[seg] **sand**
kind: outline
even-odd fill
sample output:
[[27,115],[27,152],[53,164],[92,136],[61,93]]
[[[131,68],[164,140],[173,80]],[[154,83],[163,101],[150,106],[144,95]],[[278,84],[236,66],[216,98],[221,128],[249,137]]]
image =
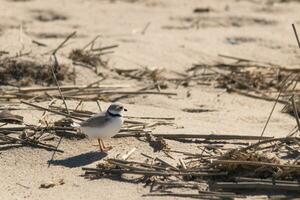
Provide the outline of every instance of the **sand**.
[[[101,35],[102,45],[119,44],[114,54],[108,56],[110,66],[127,69],[145,66],[163,68],[174,71],[182,72],[196,63],[209,63],[221,59],[217,54],[224,54],[281,64],[285,67],[299,67],[299,51],[292,31],[291,22],[300,25],[299,16],[300,5],[296,2],[268,4],[272,1],[204,0],[171,0],[167,1],[157,0],[138,1],[74,0],[58,0],[46,1],[40,0],[18,1],[2,0],[0,4],[0,50],[15,51],[23,48],[24,52],[29,50],[36,53],[54,48],[72,31],[77,31],[77,37],[58,53],[62,57],[66,57],[70,49],[82,46],[97,35]],[[47,163],[53,152],[27,147],[4,149],[0,151],[0,199],[29,199],[33,200],[86,199],[143,199],[142,195],[148,193],[149,188],[143,188],[143,184],[136,184],[107,179],[102,179],[91,181],[83,178],[81,167],[94,166],[104,158],[97,151],[96,141],[84,140],[63,140],[60,146],[66,153],[56,153],[52,166],[48,168]],[[128,109],[127,116],[151,116],[176,117],[175,126],[162,126],[155,129],[153,133],[219,134],[260,135],[260,134],[274,103],[246,97],[209,86],[196,86],[185,88],[180,86],[179,88],[169,88],[168,91],[179,93],[174,97],[147,95],[121,100]],[[114,147],[107,157],[112,157],[136,147],[137,151],[133,154],[132,159],[141,159],[140,152],[155,155],[149,145],[134,138],[122,138],[105,141]],[[279,104],[276,108],[265,134],[267,136],[285,136],[295,125],[294,118],[280,112],[283,106]],[[77,84],[86,84],[98,79],[89,69],[78,68]],[[22,110],[13,112],[24,116],[27,123],[36,124],[43,111],[34,110],[28,111]],[[181,110],[185,108],[194,108],[201,106],[214,110],[214,112],[190,113]],[[65,184],[46,189],[39,188],[42,183],[56,182],[62,178]],[[197,151],[196,145],[187,146],[176,142],[170,142],[171,147],[177,149],[189,148],[190,151]],[[212,10],[208,13],[192,13],[196,7],[207,7]],[[97,109],[97,104],[86,102],[82,108],[93,111]],[[31,43],[33,39],[48,45],[44,50],[35,46]],[[191,21],[200,18],[198,27],[191,27]],[[77,102],[68,102],[69,107],[75,107]],[[142,32],[149,22],[150,24],[143,35]],[[110,104],[106,102],[101,104],[105,108]],[[163,197],[162,199],[177,199],[172,197]],[[105,83],[115,83],[112,79]],[[191,97],[185,96],[189,90]],[[19,34],[21,25],[23,33]],[[164,158],[163,153],[157,153]],[[131,84],[137,83],[125,81]]]

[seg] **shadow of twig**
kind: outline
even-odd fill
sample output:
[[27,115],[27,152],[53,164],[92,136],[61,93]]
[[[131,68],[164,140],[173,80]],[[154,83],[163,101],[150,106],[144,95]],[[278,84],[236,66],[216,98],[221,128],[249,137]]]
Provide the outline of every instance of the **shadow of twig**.
[[24,147],[24,145],[20,144],[9,144],[11,145],[0,146],[0,151],[5,151],[13,148],[17,148]]

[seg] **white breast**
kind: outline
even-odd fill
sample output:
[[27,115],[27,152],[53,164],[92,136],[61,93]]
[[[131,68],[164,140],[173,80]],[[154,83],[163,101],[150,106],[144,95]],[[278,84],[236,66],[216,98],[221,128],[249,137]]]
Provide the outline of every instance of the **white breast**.
[[81,131],[85,134],[90,138],[99,138],[112,137],[117,134],[120,130],[123,124],[123,118],[121,117],[115,117],[110,120],[102,126],[100,127],[90,127],[84,126],[86,127],[80,127]]

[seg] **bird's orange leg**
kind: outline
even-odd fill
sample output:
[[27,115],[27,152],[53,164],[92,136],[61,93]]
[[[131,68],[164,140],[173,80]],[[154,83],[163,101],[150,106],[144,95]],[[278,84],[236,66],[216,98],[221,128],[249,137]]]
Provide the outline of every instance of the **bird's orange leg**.
[[100,141],[105,152],[106,150],[106,152],[112,149],[112,147],[111,146],[105,147],[104,143],[102,139],[100,139]]
[[105,152],[105,148],[103,147],[103,143],[101,139],[98,139],[99,149],[100,147],[100,152]]

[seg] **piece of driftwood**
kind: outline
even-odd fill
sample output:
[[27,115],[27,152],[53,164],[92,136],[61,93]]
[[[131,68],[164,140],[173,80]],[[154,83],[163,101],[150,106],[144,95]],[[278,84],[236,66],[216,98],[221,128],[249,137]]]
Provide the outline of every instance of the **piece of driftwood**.
[[[210,135],[204,134],[151,134],[156,137],[160,137],[168,139],[172,139],[191,138],[197,138],[215,140],[258,140],[262,137],[258,136],[244,135],[234,135],[208,134]],[[128,133],[130,134],[119,134],[113,137],[116,137],[114,138],[129,137],[141,137],[145,135],[141,134],[134,134]],[[261,139],[271,139],[274,137],[264,137]]]
[[279,183],[292,184],[300,184],[298,181],[288,181],[284,180],[268,179],[264,178],[258,179],[260,178],[254,178],[240,177],[236,177],[235,180],[237,182],[265,182],[275,184]]
[[[149,170],[141,169],[130,170],[128,169],[105,169],[89,168],[85,168],[87,167],[81,169],[85,170],[85,174],[88,175],[95,174],[95,175],[104,173],[111,174],[124,174],[122,173],[129,174],[135,174],[153,176],[185,176],[189,175],[197,177],[201,177],[218,176],[224,176],[228,174],[225,172],[218,172],[214,173],[204,172],[169,172]],[[129,167],[128,165],[128,168],[132,168],[134,167]]]
[[294,140],[299,141],[300,139],[296,137],[283,137],[279,138],[266,138],[262,139],[256,143],[250,145],[246,147],[240,149],[240,151],[246,151],[251,149],[256,148],[261,145],[274,142],[281,142],[294,141],[296,141]]
[[[158,166],[153,164],[149,164],[144,162],[131,161],[116,159],[110,159],[107,161],[115,164],[120,164],[120,163],[132,165],[137,164],[135,165],[140,165],[140,166],[152,169],[161,170],[166,170],[166,167]],[[154,159],[153,157],[152,159]]]
[[[72,90],[76,89],[76,90],[89,88],[92,89],[108,89],[113,88],[111,89],[127,88],[132,87],[131,85],[123,84],[116,84],[112,85],[106,84],[102,84],[98,86],[87,87],[90,85],[66,85],[60,86],[61,90],[64,91]],[[57,87],[51,86],[47,87],[22,87],[17,90],[22,93],[39,92],[52,91],[56,91],[57,89]]]
[[210,186],[214,189],[231,190],[255,190],[266,190],[275,192],[282,191],[291,191],[299,193],[300,189],[300,184],[295,184],[279,183],[273,184],[275,183],[259,182],[217,182],[213,184]]
[[[66,126],[34,126],[30,125],[32,126],[26,126],[8,127],[0,127],[0,133],[1,131],[4,135],[3,131],[22,131],[26,130],[41,131],[52,131],[64,133],[65,133],[66,131],[69,136],[70,134],[74,137],[81,138],[83,138],[83,135],[81,134],[76,133],[78,129],[77,127]],[[148,133],[148,134],[152,131],[148,131],[143,129],[136,128],[126,129],[128,128],[123,128],[119,131],[122,132]],[[56,124],[59,125],[60,122],[56,121]],[[7,132],[7,134],[10,134],[10,132]],[[20,133],[21,135],[21,132]]]
[[165,161],[160,158],[157,157],[154,159],[160,162],[164,165],[175,171],[180,171],[178,168],[169,163]]
[[211,193],[208,192],[204,193],[195,194],[179,193],[151,193],[143,195],[143,196],[156,197],[161,197],[168,196],[179,197],[188,198],[203,199],[212,200],[227,199],[229,200],[232,199],[245,197],[243,195],[229,194],[231,195],[226,194],[218,193],[220,194],[215,193]]
[[57,130],[64,131],[73,131],[77,129],[74,127],[68,127],[52,126],[36,126],[30,125],[32,126],[24,126],[8,127],[0,127],[0,132],[5,131],[23,131],[27,129],[30,129],[36,131],[50,131],[54,130],[53,131]]
[[[101,88],[96,88],[93,90],[88,90],[90,89],[83,90],[79,92],[77,91],[63,92],[64,96],[65,99],[70,100],[78,100],[95,101],[101,99],[108,99],[113,96],[120,96],[121,94],[121,97],[115,97],[115,99],[110,100],[112,101],[116,101],[122,98],[128,98],[129,96],[142,95],[159,95],[172,96],[176,96],[177,94],[178,93],[171,92],[167,92],[145,91],[108,91]],[[44,94],[38,95],[27,93],[11,93],[9,94],[4,94],[0,96],[1,99],[9,100],[10,99],[30,99],[43,100],[47,100],[52,98],[56,98],[61,99],[61,95],[57,94],[50,94],[46,93]]]
[[269,166],[274,167],[287,168],[291,169],[292,168],[300,169],[300,165],[296,165],[282,164],[278,164],[262,162],[249,161],[233,160],[215,160],[211,162],[214,164],[231,164],[242,165],[246,165],[263,166]]
[[129,152],[122,156],[123,161],[124,160],[127,160],[136,150],[136,148],[134,148],[129,151]]
[[129,118],[142,119],[150,119],[165,120],[175,120],[175,117],[146,117],[132,116],[125,116],[123,117],[127,118],[131,119]]

